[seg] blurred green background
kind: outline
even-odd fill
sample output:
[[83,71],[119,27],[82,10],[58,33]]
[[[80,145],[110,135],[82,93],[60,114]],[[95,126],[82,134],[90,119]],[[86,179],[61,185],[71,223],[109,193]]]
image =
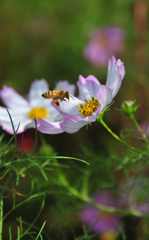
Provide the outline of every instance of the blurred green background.
[[[134,10],[136,1],[108,0],[104,1],[100,0],[89,1],[89,0],[72,0],[42,1],[34,0],[28,1],[8,0],[4,1],[0,1],[0,88],[5,84],[13,88],[21,94],[25,95],[28,93],[30,85],[35,79],[45,78],[50,85],[50,89],[54,89],[56,83],[60,80],[67,80],[71,83],[75,84],[80,74],[86,77],[91,74],[97,77],[101,83],[105,84],[107,75],[107,67],[100,69],[94,69],[83,57],[83,48],[87,43],[90,32],[97,28],[108,26],[113,24],[123,28],[126,32],[125,52],[121,59],[125,63],[126,74],[120,91],[116,97],[116,102],[112,107],[111,113],[107,113],[105,117],[109,124],[119,131],[126,119],[122,120],[120,115],[115,114],[115,107],[119,108],[124,100],[132,100],[136,99],[139,103],[145,101],[145,106],[143,107],[143,114],[146,119],[148,115],[144,111],[146,105],[146,99],[144,99],[148,93],[147,88],[144,89],[144,85],[148,84],[148,59],[147,54],[139,61],[136,60],[136,52],[138,48],[137,41],[138,36],[143,35],[137,30]],[[99,135],[101,136],[101,130],[99,124],[94,123],[90,128],[88,132],[83,128],[80,132],[70,136],[64,133],[56,136],[46,136],[51,144],[53,143],[57,149],[61,152],[60,143],[62,144],[64,137],[69,139],[65,141],[66,145],[61,148],[66,150],[67,146],[67,141],[72,141],[72,146],[78,143],[78,139],[86,139],[94,141],[93,135],[100,131]],[[146,38],[145,46],[146,54],[149,48],[148,39],[148,32],[146,28],[144,35]],[[95,141],[99,149],[99,136]],[[143,94],[140,93],[140,84],[143,89]],[[144,17],[146,20],[145,24],[147,25],[146,12]],[[143,1],[147,7],[147,2]]]
[[1,84],[8,84],[21,91],[27,91],[32,81],[37,78],[39,79],[44,78],[49,82],[51,88],[54,88],[57,81],[67,79],[72,83],[76,82],[79,74],[86,76],[90,74],[94,74],[98,77],[106,79],[106,69],[103,75],[91,68],[89,64],[83,59],[82,52],[83,49],[88,40],[88,36],[94,28],[103,27],[110,24],[115,24],[125,29],[127,33],[127,40],[131,47],[135,36],[133,18],[132,8],[130,8],[130,1],[115,1],[109,0],[103,1],[99,0],[89,1],[68,0],[48,1],[19,1],[15,0],[11,1],[7,0],[0,3],[1,35],[0,47],[1,51],[0,66],[0,72]]

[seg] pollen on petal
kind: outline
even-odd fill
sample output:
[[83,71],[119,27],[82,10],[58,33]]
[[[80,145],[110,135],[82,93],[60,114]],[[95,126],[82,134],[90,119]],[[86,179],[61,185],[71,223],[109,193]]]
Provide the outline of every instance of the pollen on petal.
[[85,99],[84,98],[85,102],[83,105],[79,103],[78,105],[81,109],[77,111],[80,112],[81,115],[86,116],[91,116],[97,109],[100,103],[98,99],[95,99],[92,95],[92,99],[88,101]]
[[44,118],[48,115],[48,111],[43,107],[39,108],[32,108],[30,112],[28,114],[29,119],[30,118],[34,118],[39,119],[39,118],[43,119]]

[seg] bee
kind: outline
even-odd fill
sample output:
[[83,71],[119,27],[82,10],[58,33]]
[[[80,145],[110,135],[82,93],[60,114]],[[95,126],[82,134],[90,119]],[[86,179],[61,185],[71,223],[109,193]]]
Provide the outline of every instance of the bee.
[[53,103],[56,104],[56,105],[59,109],[60,103],[58,101],[59,99],[62,103],[62,101],[66,101],[68,102],[71,96],[71,98],[73,98],[68,91],[60,90],[56,91],[48,91],[43,93],[42,96],[43,97],[49,99],[53,99]]

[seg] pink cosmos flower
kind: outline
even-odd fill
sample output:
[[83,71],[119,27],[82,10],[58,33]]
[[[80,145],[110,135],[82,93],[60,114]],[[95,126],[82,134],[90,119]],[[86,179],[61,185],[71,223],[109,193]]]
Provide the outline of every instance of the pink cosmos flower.
[[[123,78],[125,74],[125,69],[123,64],[120,59],[116,60],[113,56],[109,61],[108,70],[108,75],[106,85],[102,85],[95,77],[91,75],[86,78],[80,75],[77,84],[79,91],[79,96],[77,99],[76,97],[70,98],[69,102],[61,102],[59,109],[52,102],[52,104],[60,113],[64,115],[63,119],[60,123],[61,130],[62,130],[68,133],[74,133],[84,126],[92,122],[95,122],[97,117],[100,113],[107,105],[111,103],[113,99],[119,91]],[[44,128],[48,132],[50,128],[50,124],[45,120],[40,120],[40,129]]]
[[[122,223],[121,220],[121,219],[118,215],[110,213],[106,213],[90,205],[86,205],[82,211],[80,211],[79,216],[79,217],[87,226],[87,227],[92,229],[95,233],[102,234],[110,230],[111,231],[118,232],[120,224]],[[118,206],[118,200],[116,197],[112,195],[110,191],[105,189],[106,190],[102,190],[99,194],[97,194],[94,198],[95,203],[103,205],[105,207],[112,207],[117,208]]]
[[[0,92],[0,97],[6,107],[9,110],[14,126],[16,132],[17,128],[18,128],[17,134],[18,133],[24,132],[26,129],[35,127],[34,118],[38,119],[40,118],[45,120],[48,124],[48,129],[45,133],[52,134],[57,134],[63,132],[63,131],[60,127],[59,123],[63,120],[63,116],[51,105],[52,99],[45,99],[41,96],[43,92],[50,91],[47,82],[43,79],[41,80],[37,80],[32,83],[30,89],[27,99],[18,94],[15,90],[9,87],[5,86],[3,88]],[[0,106],[0,125],[7,133],[13,134],[13,130],[9,116],[5,108]],[[60,89],[64,90],[68,90],[73,95],[75,90],[75,85],[70,84],[66,81],[61,81],[56,85],[56,90]],[[38,121],[38,129],[40,132],[40,124]],[[19,129],[18,127],[19,123],[20,124]],[[44,131],[44,127],[43,129],[43,133]]]
[[95,30],[92,34],[90,38],[90,41],[84,49],[84,56],[93,66],[98,67],[102,66],[106,66],[109,58],[111,58],[112,55],[118,56],[123,53],[124,49],[124,45],[125,33],[123,29],[119,27],[106,27],[108,28],[103,28]]

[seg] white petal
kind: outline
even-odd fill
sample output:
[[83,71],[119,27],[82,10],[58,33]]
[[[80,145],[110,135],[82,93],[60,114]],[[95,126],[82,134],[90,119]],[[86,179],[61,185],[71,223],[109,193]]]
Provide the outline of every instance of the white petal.
[[52,104],[55,108],[58,111],[62,114],[64,115],[71,116],[72,114],[79,115],[78,109],[79,111],[80,109],[78,105],[79,103],[83,104],[85,102],[83,101],[82,101],[79,99],[73,96],[73,98],[70,97],[69,101],[65,102],[67,101],[59,102],[60,103],[60,107],[59,108],[54,104],[52,102]]
[[47,82],[45,81],[47,80],[42,79],[41,80],[37,80],[32,83],[30,89],[28,97],[30,103],[33,108],[46,106],[46,105],[50,104],[50,101],[46,101],[49,99],[45,99],[41,96],[44,92],[49,91],[49,87]]
[[[21,114],[16,110],[18,109],[14,110],[8,109],[9,112],[11,116],[14,121],[18,121],[18,122],[25,118],[27,118],[27,114],[26,113],[22,114]],[[8,122],[6,123],[10,122],[9,114],[8,113],[6,108],[2,107],[0,107],[0,122]]]
[[19,113],[20,111],[20,114],[24,112],[25,111],[29,111],[30,108],[29,103],[27,100],[20,95],[13,89],[6,86],[3,86],[3,90],[0,91],[0,97],[6,107],[11,109],[18,110]]
[[67,81],[59,81],[56,86],[54,90],[56,91],[60,90],[64,90],[70,92],[71,95],[74,95],[75,91],[75,85],[73,84],[68,84],[70,83],[66,80]]
[[[34,126],[34,122],[33,120],[28,118],[26,114],[19,114],[16,112],[12,110],[9,110],[10,116],[11,114],[11,119],[12,119],[15,130],[16,131],[19,125],[19,129],[18,129],[17,133],[22,133],[20,132],[26,131],[24,130],[30,127],[32,127]],[[2,107],[0,107],[0,127],[1,125],[3,129],[7,132],[11,134],[13,134],[13,130],[10,118],[8,114],[6,109]]]
[[43,119],[49,122],[59,121],[63,119],[63,115],[58,112],[56,108],[55,109],[52,105],[47,109],[48,111],[48,115],[44,118]]

